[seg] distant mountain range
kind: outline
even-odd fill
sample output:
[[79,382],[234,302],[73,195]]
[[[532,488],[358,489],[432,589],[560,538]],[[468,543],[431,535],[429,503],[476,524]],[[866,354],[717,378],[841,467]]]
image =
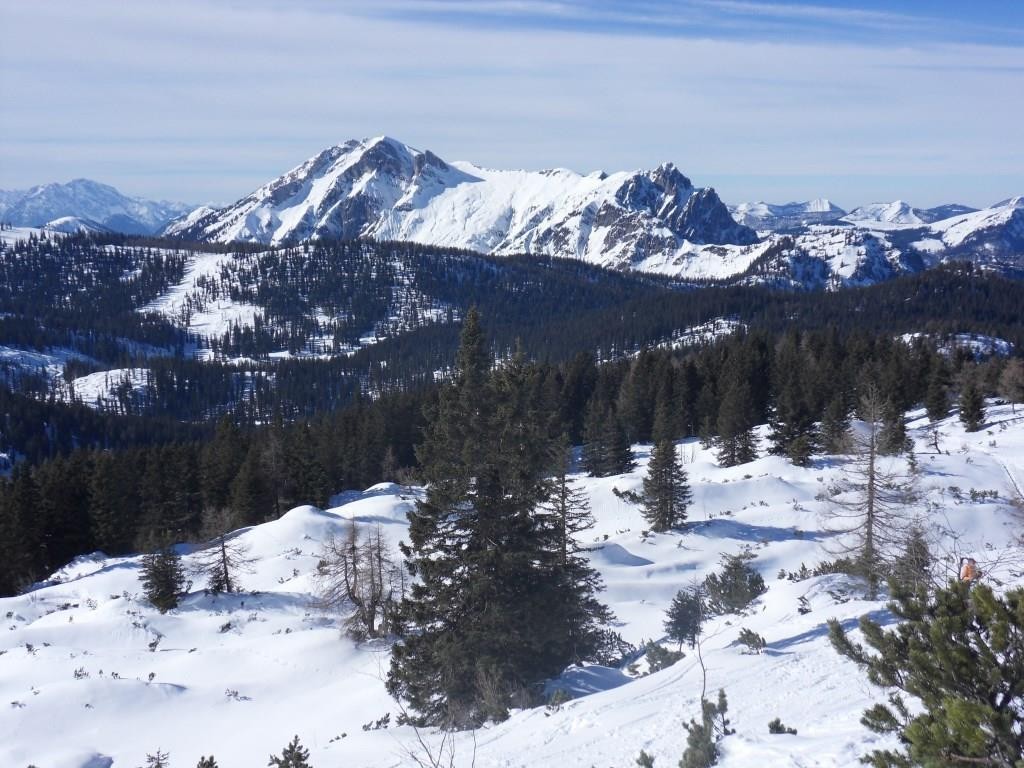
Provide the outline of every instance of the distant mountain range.
[[33,187],[27,190],[0,191],[0,221],[17,226],[44,227],[63,232],[82,230],[91,231],[109,230],[131,234],[154,234],[160,231],[173,219],[191,210],[193,206],[175,202],[147,200],[125,196],[113,187],[86,179],[76,179],[65,184],[53,183]]
[[1024,276],[1024,203],[1019,196],[980,211],[957,203],[922,209],[902,201],[874,203],[846,211],[827,199],[779,204],[760,202],[726,206],[711,187],[697,187],[671,162],[650,170],[582,175],[566,169],[535,171],[486,169],[468,162],[452,162],[384,136],[332,146],[221,210],[124,197],[113,188],[86,180],[40,186],[24,192],[0,192],[0,220],[62,231],[114,231],[159,234],[194,241],[216,243],[244,242],[277,245],[321,238],[397,240],[465,249],[495,255],[528,253],[580,259],[607,268],[653,272],[688,280],[726,280],[813,289],[869,284],[951,260],[968,260],[1013,276]]

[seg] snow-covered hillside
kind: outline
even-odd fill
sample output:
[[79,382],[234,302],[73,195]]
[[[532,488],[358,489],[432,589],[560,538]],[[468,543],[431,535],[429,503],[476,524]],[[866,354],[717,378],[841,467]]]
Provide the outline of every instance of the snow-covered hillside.
[[828,199],[820,198],[810,201],[773,204],[763,202],[743,203],[730,207],[733,217],[740,223],[759,231],[769,230],[774,231],[813,224],[836,221],[847,213]]
[[[329,510],[300,506],[278,520],[236,533],[257,561],[242,594],[211,597],[194,585],[180,607],[161,616],[141,596],[138,558],[82,557],[24,596],[0,600],[5,629],[0,638],[0,765],[56,768],[134,768],[158,748],[170,754],[174,768],[192,768],[201,755],[213,753],[222,766],[257,766],[298,733],[317,768],[414,765],[408,752],[421,750],[410,727],[362,728],[398,708],[383,690],[389,651],[385,643],[356,644],[342,636],[339,617],[321,613],[311,602],[316,567],[326,536],[342,532],[351,519],[361,528],[380,528],[393,548],[406,534],[405,516],[420,491],[383,485],[338,496]],[[834,616],[849,628],[864,613],[889,621],[883,602],[865,602],[855,581],[837,574],[792,581],[776,575],[832,558],[817,496],[843,467],[842,457],[819,457],[805,470],[770,455],[731,469],[719,468],[712,453],[687,440],[679,446],[695,492],[689,522],[681,532],[650,536],[639,512],[611,492],[638,488],[647,462],[648,446],[636,446],[639,468],[626,476],[581,480],[596,514],[591,560],[608,586],[603,595],[618,617],[617,629],[630,642],[663,637],[663,614],[676,591],[716,569],[720,556],[750,547],[769,588],[745,616],[714,619],[707,627],[703,644],[710,690],[726,689],[734,733],[723,741],[722,767],[857,766],[859,754],[883,744],[858,722],[863,708],[884,696],[828,646],[825,621]],[[455,765],[485,768],[630,766],[643,748],[662,766],[675,765],[685,745],[682,723],[698,715],[702,673],[691,654],[665,671],[636,679],[627,669],[588,667],[569,670],[549,687],[565,687],[577,698],[554,711],[543,708],[517,712],[506,722],[457,737]],[[996,586],[1019,583],[1019,549],[1011,546],[1021,527],[1007,499],[1024,481],[1024,415],[991,403],[984,431],[967,435],[954,418],[941,423],[941,453],[930,449],[921,412],[911,414],[924,500],[940,571],[950,572],[960,554],[974,555]],[[744,626],[764,636],[768,644],[762,655],[744,655],[736,637]],[[798,735],[769,735],[767,723],[778,716]],[[436,750],[439,735],[426,732],[426,742]],[[181,545],[187,563],[195,560],[190,546]]]
[[[87,179],[76,179],[66,183],[52,183],[33,187],[27,190],[0,191],[0,221],[18,226],[38,227],[48,222],[65,218],[80,219],[106,229],[131,234],[152,234],[164,227],[170,220],[187,212],[191,207],[182,203],[148,200],[125,196],[113,187]],[[78,231],[79,227],[57,231]]]
[[246,241],[271,244],[317,237],[362,237],[419,242],[499,254],[527,252],[585,259],[605,266],[626,267],[653,255],[674,253],[684,242],[750,244],[757,239],[753,231],[735,222],[713,190],[697,188],[670,163],[651,171],[580,174],[568,170],[510,171],[483,168],[467,162],[448,163],[428,151],[418,151],[394,139],[383,137],[355,140],[329,148],[223,210],[192,215],[168,227],[166,234],[217,242]]

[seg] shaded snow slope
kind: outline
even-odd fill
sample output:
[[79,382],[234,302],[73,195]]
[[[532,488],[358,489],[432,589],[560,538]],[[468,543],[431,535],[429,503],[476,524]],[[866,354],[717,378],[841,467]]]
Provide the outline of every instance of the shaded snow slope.
[[[406,749],[416,749],[415,734],[406,726],[364,731],[361,726],[397,710],[381,682],[389,663],[386,643],[355,644],[341,634],[341,617],[322,614],[310,600],[323,539],[354,521],[363,528],[379,526],[392,548],[407,534],[405,515],[421,491],[386,484],[336,496],[330,510],[299,506],[275,521],[237,533],[257,562],[240,595],[211,597],[194,586],[179,608],[161,616],[141,597],[138,558],[81,557],[27,595],[0,600],[0,735],[0,765],[69,768],[136,766],[158,748],[171,753],[172,766],[189,766],[211,751],[223,766],[261,765],[298,732],[317,768],[412,765]],[[691,440],[679,445],[695,492],[688,525],[680,532],[651,536],[638,510],[617,499],[611,489],[639,489],[649,447],[636,446],[640,467],[626,476],[580,479],[592,502],[598,525],[587,534],[592,560],[608,587],[602,595],[618,616],[617,630],[630,642],[662,637],[664,612],[676,591],[717,568],[720,555],[751,547],[769,590],[745,616],[714,619],[706,628],[704,648],[709,690],[726,689],[735,734],[724,741],[721,766],[856,766],[862,752],[885,743],[858,723],[863,708],[884,696],[828,647],[825,622],[834,616],[851,628],[862,613],[889,621],[883,602],[864,601],[858,584],[843,576],[823,576],[797,582],[777,579],[777,573],[831,558],[816,496],[838,473],[842,457],[820,457],[804,470],[771,455],[727,470]],[[635,680],[626,669],[574,668],[550,684],[578,697],[558,710],[533,709],[476,732],[476,765],[482,768],[630,766],[643,748],[662,765],[675,765],[685,745],[683,722],[698,715],[702,673],[691,653],[668,670]],[[1024,483],[1024,418],[1005,406],[990,406],[984,431],[967,435],[953,418],[941,423],[942,454],[926,449],[925,418],[912,413],[911,434],[918,440],[921,481],[935,531],[948,527],[959,534],[957,543],[942,535],[933,542],[948,573],[960,553],[973,555],[1003,585],[1015,582],[1006,567],[993,567],[1020,528],[1007,501],[1011,485]],[[735,641],[741,627],[750,628],[768,641],[764,655],[744,655]],[[458,738],[456,765],[470,766],[473,748],[470,734]],[[769,736],[766,723],[776,716],[799,731],[797,736]],[[996,491],[997,499],[970,501],[971,489]],[[436,748],[438,734],[424,734]],[[798,611],[801,597],[811,612]]]

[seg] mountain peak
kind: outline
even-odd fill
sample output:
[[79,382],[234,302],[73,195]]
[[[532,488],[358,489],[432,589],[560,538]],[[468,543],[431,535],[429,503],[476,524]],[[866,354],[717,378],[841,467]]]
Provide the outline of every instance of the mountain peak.
[[502,254],[524,252],[580,258],[624,267],[655,252],[669,257],[686,242],[749,244],[757,240],[754,232],[734,222],[713,190],[697,190],[673,163],[664,163],[649,172],[583,175],[563,168],[535,171],[485,169],[469,163],[450,164],[429,151],[417,150],[392,137],[383,135],[350,141],[325,150],[219,213],[187,218],[175,223],[166,233],[194,239],[227,242],[238,240],[272,244],[324,237],[369,237],[420,242]]
[[0,196],[0,220],[19,226],[38,227],[57,221],[62,226],[72,226],[65,220],[72,219],[85,223],[85,227],[97,231],[104,229],[131,234],[152,234],[158,232],[171,220],[189,210],[191,206],[173,202],[145,200],[126,196],[112,186],[86,178],[76,178],[66,183],[53,182],[35,186],[27,190],[9,192]]

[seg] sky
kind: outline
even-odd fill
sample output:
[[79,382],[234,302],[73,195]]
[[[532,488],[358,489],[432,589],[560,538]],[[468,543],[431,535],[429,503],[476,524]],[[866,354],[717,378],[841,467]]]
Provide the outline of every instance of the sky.
[[383,133],[445,158],[498,168],[567,167],[580,172],[631,170],[673,161],[699,186],[713,186],[727,202],[802,200],[826,196],[843,207],[899,198],[923,207],[954,201],[980,207],[1024,192],[1024,6],[1019,0],[864,0],[767,3],[760,0],[397,0],[0,0],[0,190],[86,177],[114,185],[127,194],[195,203],[230,203],[332,144]]

